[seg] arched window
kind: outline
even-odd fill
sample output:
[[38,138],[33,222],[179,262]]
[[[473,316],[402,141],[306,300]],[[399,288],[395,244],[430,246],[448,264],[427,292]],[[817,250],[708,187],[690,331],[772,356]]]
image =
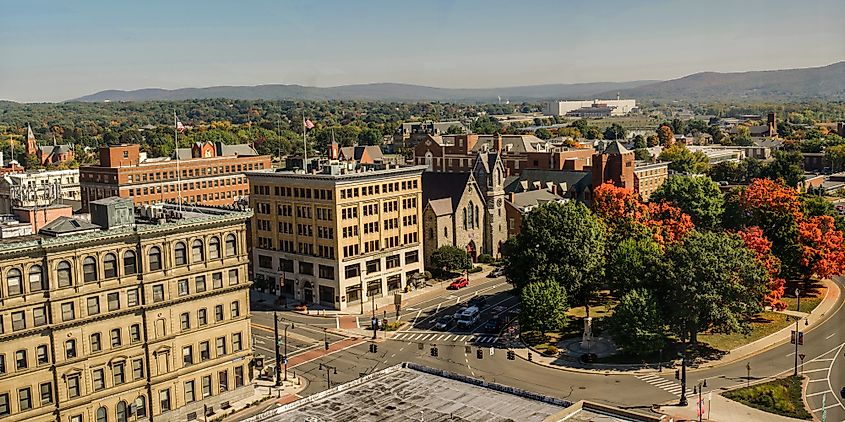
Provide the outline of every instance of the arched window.
[[83,260],[83,273],[85,282],[90,282],[97,281],[98,277],[97,272],[97,262],[93,257],[89,256]]
[[175,253],[174,257],[175,261],[175,265],[187,265],[186,247],[183,242],[177,242],[175,246]]
[[468,217],[467,216],[468,221],[468,228],[473,228],[474,226],[474,207],[471,201],[468,206],[468,213],[467,211]]
[[213,236],[209,241],[209,259],[218,259],[221,257],[220,242],[219,237]]
[[433,156],[431,152],[427,151],[425,155],[425,167],[426,165],[428,171],[432,171],[433,169]]
[[137,264],[136,255],[134,251],[130,250],[124,253],[123,260],[123,271],[124,275],[128,275],[137,273]]
[[117,268],[117,259],[115,255],[111,253],[107,253],[103,259],[104,269],[104,278],[112,278],[117,277],[118,273]]
[[462,210],[462,220],[463,228],[465,231],[468,227],[467,226],[467,210],[465,206]]
[[146,417],[146,403],[145,396],[141,395],[136,399],[134,404],[135,408],[135,413],[136,417],[141,418]]
[[230,234],[226,236],[225,246],[226,250],[225,249],[226,256],[235,256],[237,253],[237,247],[236,238],[234,234]]
[[205,253],[204,248],[203,241],[199,239],[193,241],[192,246],[192,263],[203,262],[205,259]]
[[30,291],[33,292],[47,289],[47,286],[45,284],[45,280],[42,267],[39,265],[34,265],[29,268],[28,278]]
[[108,422],[107,411],[106,407],[101,407],[97,409],[96,416],[96,422]]
[[478,228],[479,226],[480,228],[480,215],[479,208],[476,204],[475,209],[475,223],[474,227]]
[[156,271],[161,270],[162,266],[161,255],[161,249],[155,246],[150,248],[148,256],[149,268],[152,271]]
[[9,270],[6,277],[7,281],[8,296],[14,296],[23,294],[22,281],[22,275],[19,269],[14,268]]
[[68,261],[61,261],[57,266],[57,270],[56,270],[58,286],[61,287],[68,287],[72,285],[72,279],[71,266]]
[[128,417],[127,410],[127,406],[125,401],[121,401],[117,403],[116,414],[116,420],[119,422],[126,422]]

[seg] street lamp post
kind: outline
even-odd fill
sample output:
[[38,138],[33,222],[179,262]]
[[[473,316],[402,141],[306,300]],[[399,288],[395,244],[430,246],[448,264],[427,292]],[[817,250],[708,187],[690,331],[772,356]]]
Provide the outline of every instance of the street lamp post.
[[277,313],[275,310],[273,315],[274,321],[274,341],[275,361],[276,365],[275,366],[276,371],[275,382],[275,386],[279,387],[281,383],[281,358],[279,350],[278,339],[278,318]]
[[284,381],[287,381],[288,358],[287,357],[288,351],[287,344],[287,336],[288,324],[285,324],[284,333],[284,356],[283,360],[284,370]]
[[377,339],[377,320],[375,316],[375,297],[376,296],[372,295],[372,316],[371,323],[373,331],[373,339]]
[[323,370],[324,369],[326,370],[327,384],[327,388],[330,389],[331,385],[330,374],[331,376],[330,369],[336,376],[337,372],[337,368],[326,364],[320,363],[319,366],[319,370]]
[[[794,369],[793,376],[798,376],[798,357],[799,333],[799,323],[800,317],[796,315],[794,341],[795,345],[794,358]],[[797,300],[797,312],[800,312],[800,289],[796,288],[795,292]]]
[[686,342],[684,342],[682,359],[681,380],[681,396],[679,402],[679,406],[688,406],[688,401],[686,395],[686,358],[687,348]]

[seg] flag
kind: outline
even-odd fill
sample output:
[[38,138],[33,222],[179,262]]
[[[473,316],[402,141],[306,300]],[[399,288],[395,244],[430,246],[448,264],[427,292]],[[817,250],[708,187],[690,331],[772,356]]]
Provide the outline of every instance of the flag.
[[311,119],[306,119],[304,122],[304,124],[305,128],[309,130],[314,128],[316,126],[309,120]]
[[185,131],[185,127],[182,123],[177,116],[176,121],[176,128],[179,133],[183,133]]

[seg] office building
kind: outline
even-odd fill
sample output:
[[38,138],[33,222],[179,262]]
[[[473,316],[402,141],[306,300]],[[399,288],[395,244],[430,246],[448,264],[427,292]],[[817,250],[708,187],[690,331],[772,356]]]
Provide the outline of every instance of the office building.
[[185,212],[173,204],[134,208],[130,199],[108,198],[90,203],[91,222],[62,215],[42,228],[37,234],[0,240],[0,420],[36,422],[152,421],[190,420],[202,415],[204,407],[215,409],[253,395],[249,366],[252,357],[249,312],[245,223],[251,214],[201,206]]

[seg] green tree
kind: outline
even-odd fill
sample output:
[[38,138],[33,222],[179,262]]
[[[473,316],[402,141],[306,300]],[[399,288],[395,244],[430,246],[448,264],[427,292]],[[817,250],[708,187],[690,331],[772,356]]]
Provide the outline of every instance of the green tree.
[[684,342],[697,343],[697,334],[709,330],[724,333],[745,332],[749,330],[751,317],[762,311],[762,303],[768,291],[769,274],[738,235],[720,232],[697,232],[687,237],[681,245],[668,249],[661,271],[661,302],[670,331]]
[[501,133],[503,129],[502,124],[495,117],[489,116],[480,116],[472,123],[471,128],[472,132],[478,134],[490,134]]
[[642,134],[637,134],[633,139],[633,145],[635,149],[640,149],[647,148],[646,138],[641,135]]
[[739,125],[735,127],[736,134],[733,137],[733,144],[743,146],[748,146],[753,145],[750,133],[749,127],[743,125]]
[[459,125],[451,125],[446,129],[446,134],[461,134],[465,133],[465,131],[463,127]]
[[802,211],[806,217],[823,216],[829,216],[834,219],[836,228],[841,231],[845,231],[845,218],[836,211],[832,203],[828,200],[822,197],[809,195],[803,195],[801,198]]
[[538,128],[535,132],[535,136],[536,136],[540,139],[546,140],[552,138],[552,134],[548,129],[544,128]]
[[636,160],[646,161],[650,161],[652,158],[652,156],[648,149],[644,148],[639,148],[634,150]]
[[687,130],[695,134],[698,134],[706,132],[708,128],[707,123],[702,120],[698,119],[692,119],[687,122]]
[[666,202],[679,208],[685,213],[689,215],[697,228],[709,230],[717,229],[721,222],[721,217],[724,210],[724,198],[717,184],[707,176],[677,176],[667,179],[650,197],[651,202]]
[[840,144],[829,147],[825,149],[825,154],[827,158],[831,163],[831,167],[833,172],[839,172],[845,170],[845,144]]
[[603,134],[605,139],[616,140],[623,140],[627,138],[627,131],[624,127],[617,123],[613,123],[605,129]]
[[664,146],[668,144],[674,137],[674,133],[671,127],[667,124],[663,124],[656,130],[659,144]]
[[682,135],[687,133],[686,129],[687,126],[685,121],[678,118],[674,118],[671,122],[663,124],[671,127],[673,133]]
[[599,139],[603,139],[603,132],[596,127],[592,126],[589,126],[584,134],[586,138],[592,140]]
[[358,140],[359,144],[364,145],[381,145],[383,136],[381,131],[377,129],[373,128],[366,128],[359,133]]
[[614,342],[628,352],[635,355],[645,355],[660,350],[665,346],[666,340],[664,333],[664,325],[659,310],[659,305],[656,297],[646,289],[635,289],[623,295],[614,309],[614,314],[610,317],[609,328]]
[[622,295],[635,289],[651,289],[656,287],[655,282],[657,280],[660,264],[663,259],[663,251],[660,245],[651,237],[643,236],[638,238],[628,237],[621,241],[611,253],[606,266],[606,278],[611,289],[617,296]]
[[528,283],[520,292],[520,325],[523,330],[532,331],[538,331],[543,333],[561,330],[563,326],[567,306],[565,293],[558,283],[551,280]]
[[567,296],[587,306],[587,312],[589,316],[589,302],[604,274],[605,240],[605,228],[599,219],[581,203],[569,202],[564,204],[548,203],[538,207],[523,217],[520,234],[508,242],[504,249],[506,274],[509,280],[519,289],[533,282],[553,280],[559,283],[565,291]]
[[451,245],[445,245],[435,250],[432,254],[430,258],[431,265],[436,268],[448,272],[452,272],[460,270],[467,269],[472,267],[472,263],[470,258],[466,251]]
[[699,151],[693,152],[684,146],[679,144],[675,144],[668,147],[664,148],[658,158],[661,161],[666,161],[670,162],[669,168],[677,172],[686,173],[705,173],[709,167],[709,160],[703,152]]
[[800,152],[795,151],[791,152],[775,151],[774,156],[774,160],[765,165],[762,172],[763,176],[773,180],[782,179],[789,186],[795,188],[804,180],[803,161],[803,157]]

